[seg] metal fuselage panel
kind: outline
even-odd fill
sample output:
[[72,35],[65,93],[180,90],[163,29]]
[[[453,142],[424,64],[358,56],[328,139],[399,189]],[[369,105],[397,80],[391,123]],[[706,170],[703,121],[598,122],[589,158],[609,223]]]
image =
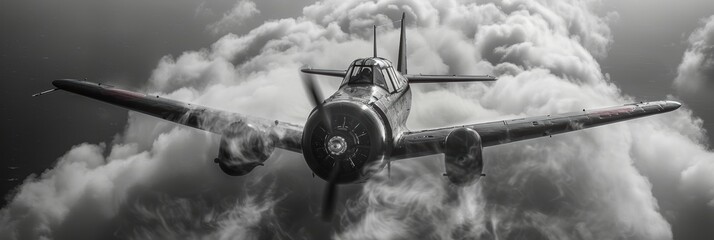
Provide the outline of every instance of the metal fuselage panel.
[[406,125],[406,121],[410,112],[411,104],[411,89],[407,86],[391,94],[387,90],[374,85],[364,84],[362,85],[344,85],[338,91],[325,101],[325,105],[334,102],[346,101],[357,102],[369,107],[381,117],[385,126],[388,131],[387,135],[389,144],[388,149],[390,150],[397,142],[402,134],[407,131]]

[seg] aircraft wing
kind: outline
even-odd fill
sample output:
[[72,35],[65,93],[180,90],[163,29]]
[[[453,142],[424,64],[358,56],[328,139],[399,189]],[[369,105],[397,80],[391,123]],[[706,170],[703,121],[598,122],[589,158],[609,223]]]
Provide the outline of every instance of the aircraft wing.
[[680,107],[680,103],[673,101],[659,101],[628,104],[621,106],[582,111],[560,114],[515,119],[474,124],[410,132],[405,133],[400,139],[394,148],[392,156],[394,160],[443,153],[445,140],[451,131],[461,128],[469,128],[474,130],[480,135],[483,147],[498,145],[507,143],[574,131],[632,119],[672,111]]
[[298,125],[264,119],[233,113],[159,97],[120,89],[109,85],[69,79],[54,80],[52,84],[59,89],[67,91],[135,111],[187,126],[218,134],[222,134],[232,126],[237,123],[265,130],[274,134],[277,138],[276,146],[288,150],[301,153],[301,140],[303,127]]

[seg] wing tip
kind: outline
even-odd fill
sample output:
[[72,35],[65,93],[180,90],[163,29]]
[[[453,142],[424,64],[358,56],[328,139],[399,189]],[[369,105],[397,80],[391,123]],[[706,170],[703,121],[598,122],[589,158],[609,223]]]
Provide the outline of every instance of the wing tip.
[[680,108],[682,104],[681,103],[677,101],[667,100],[668,101],[664,101],[664,105],[666,110],[668,111],[672,111]]

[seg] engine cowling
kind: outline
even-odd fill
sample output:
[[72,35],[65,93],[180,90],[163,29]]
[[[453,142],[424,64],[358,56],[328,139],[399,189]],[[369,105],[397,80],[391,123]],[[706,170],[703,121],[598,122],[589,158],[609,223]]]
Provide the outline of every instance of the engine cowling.
[[260,128],[246,123],[237,122],[230,125],[228,129],[222,134],[218,157],[214,160],[219,166],[224,173],[233,176],[241,176],[251,172],[256,166],[262,166],[264,161],[268,159],[274,150],[275,146],[276,138],[269,130]]
[[[340,183],[359,182],[364,181],[383,168],[386,162],[385,158],[387,149],[387,126],[379,115],[369,106],[356,102],[341,101],[328,103],[323,106],[322,112],[316,111],[311,114],[306,123],[302,140],[303,154],[307,164],[316,175],[323,179],[328,180],[334,166],[340,166],[339,175],[335,182]],[[329,119],[331,130],[325,122]],[[336,161],[341,161],[339,165],[335,165]],[[327,118],[322,114],[327,114]]]
[[445,141],[445,164],[446,174],[451,183],[458,185],[464,185],[478,180],[482,174],[483,165],[481,137],[475,130],[468,128],[460,128],[450,132]]

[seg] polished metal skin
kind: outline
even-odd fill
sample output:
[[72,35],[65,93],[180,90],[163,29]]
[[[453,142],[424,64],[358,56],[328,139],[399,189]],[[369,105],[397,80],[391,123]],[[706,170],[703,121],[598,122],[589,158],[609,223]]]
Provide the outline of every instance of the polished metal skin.
[[[479,134],[481,145],[485,147],[568,132],[671,111],[679,108],[682,105],[674,101],[643,102],[605,108],[542,116],[416,131],[409,131],[405,125],[411,106],[411,92],[407,84],[390,93],[387,89],[371,85],[351,86],[345,84],[333,95],[325,100],[326,109],[342,109],[334,111],[344,114],[344,118],[363,115],[373,124],[370,128],[376,135],[385,134],[376,139],[385,143],[381,147],[369,145],[370,149],[383,149],[381,153],[373,155],[384,159],[371,159],[365,162],[378,162],[377,167],[381,167],[387,161],[445,153],[448,134],[458,129],[471,129]],[[300,153],[306,152],[301,138],[314,131],[308,131],[299,125],[257,118],[234,113],[225,112],[201,106],[119,89],[109,85],[76,80],[64,79],[52,82],[59,89],[75,93],[177,123],[227,136],[240,135],[258,135],[273,142],[264,144]],[[352,176],[344,180],[364,180],[363,176]],[[316,119],[314,111],[305,126]],[[345,148],[358,147],[353,143],[347,142]],[[385,59],[377,59],[388,66],[392,66]],[[235,133],[227,134],[232,129],[243,130]],[[320,174],[315,174],[326,179],[328,174]],[[316,161],[306,156],[308,163]],[[339,124],[339,116],[332,120]]]
[[[446,175],[453,184],[464,184],[478,179],[483,168],[482,149],[491,146],[574,131],[641,117],[672,111],[680,107],[679,103],[672,101],[644,102],[605,108],[542,116],[415,131],[411,131],[405,126],[411,107],[411,91],[409,84],[442,82],[493,81],[497,79],[491,76],[435,75],[407,75],[406,50],[406,38],[402,20],[402,33],[400,37],[399,60],[396,69],[389,60],[375,56],[354,60],[347,70],[301,69],[303,73],[343,78],[342,83],[336,92],[314,108],[304,126],[231,113],[196,105],[124,90],[107,85],[69,79],[55,80],[52,84],[57,88],[184,125],[222,135],[219,153],[216,162],[229,175],[244,175],[263,163],[276,147],[303,154],[307,164],[316,175],[324,179],[341,183],[362,182],[394,160],[437,154],[445,154]],[[41,95],[53,90],[36,94]]]
[[[333,214],[337,195],[337,184],[363,182],[386,166],[389,171],[390,161],[444,153],[445,175],[451,183],[458,185],[472,183],[480,178],[484,167],[483,148],[496,145],[568,132],[676,110],[682,105],[673,101],[644,102],[606,108],[559,114],[415,131],[411,131],[405,126],[411,107],[411,84],[453,82],[496,81],[495,77],[487,75],[477,76],[451,75],[407,75],[406,40],[403,13],[398,60],[396,71],[389,60],[376,56],[376,35],[373,57],[358,59],[352,62],[347,70],[302,69],[305,86],[314,107],[304,126],[259,118],[221,111],[197,105],[120,89],[108,85],[68,79],[56,80],[52,82],[56,88],[33,95],[38,97],[61,89],[170,121],[221,135],[219,151],[215,161],[224,173],[234,176],[241,176],[249,173],[268,159],[276,147],[303,154],[306,163],[315,175],[327,181],[323,202],[322,213],[323,220],[330,220]],[[333,95],[324,100],[307,73],[342,78],[342,84]]]
[[[338,161],[342,162],[339,176],[334,180],[340,183],[354,182],[365,180],[377,170],[373,166],[383,166],[386,162],[385,158],[387,154],[387,125],[373,108],[363,102],[335,98],[337,99],[324,103],[323,112],[315,110],[307,120],[303,133],[302,152],[308,165],[315,174],[323,179],[328,180]],[[325,124],[325,118],[317,115],[328,114],[330,124]]]

